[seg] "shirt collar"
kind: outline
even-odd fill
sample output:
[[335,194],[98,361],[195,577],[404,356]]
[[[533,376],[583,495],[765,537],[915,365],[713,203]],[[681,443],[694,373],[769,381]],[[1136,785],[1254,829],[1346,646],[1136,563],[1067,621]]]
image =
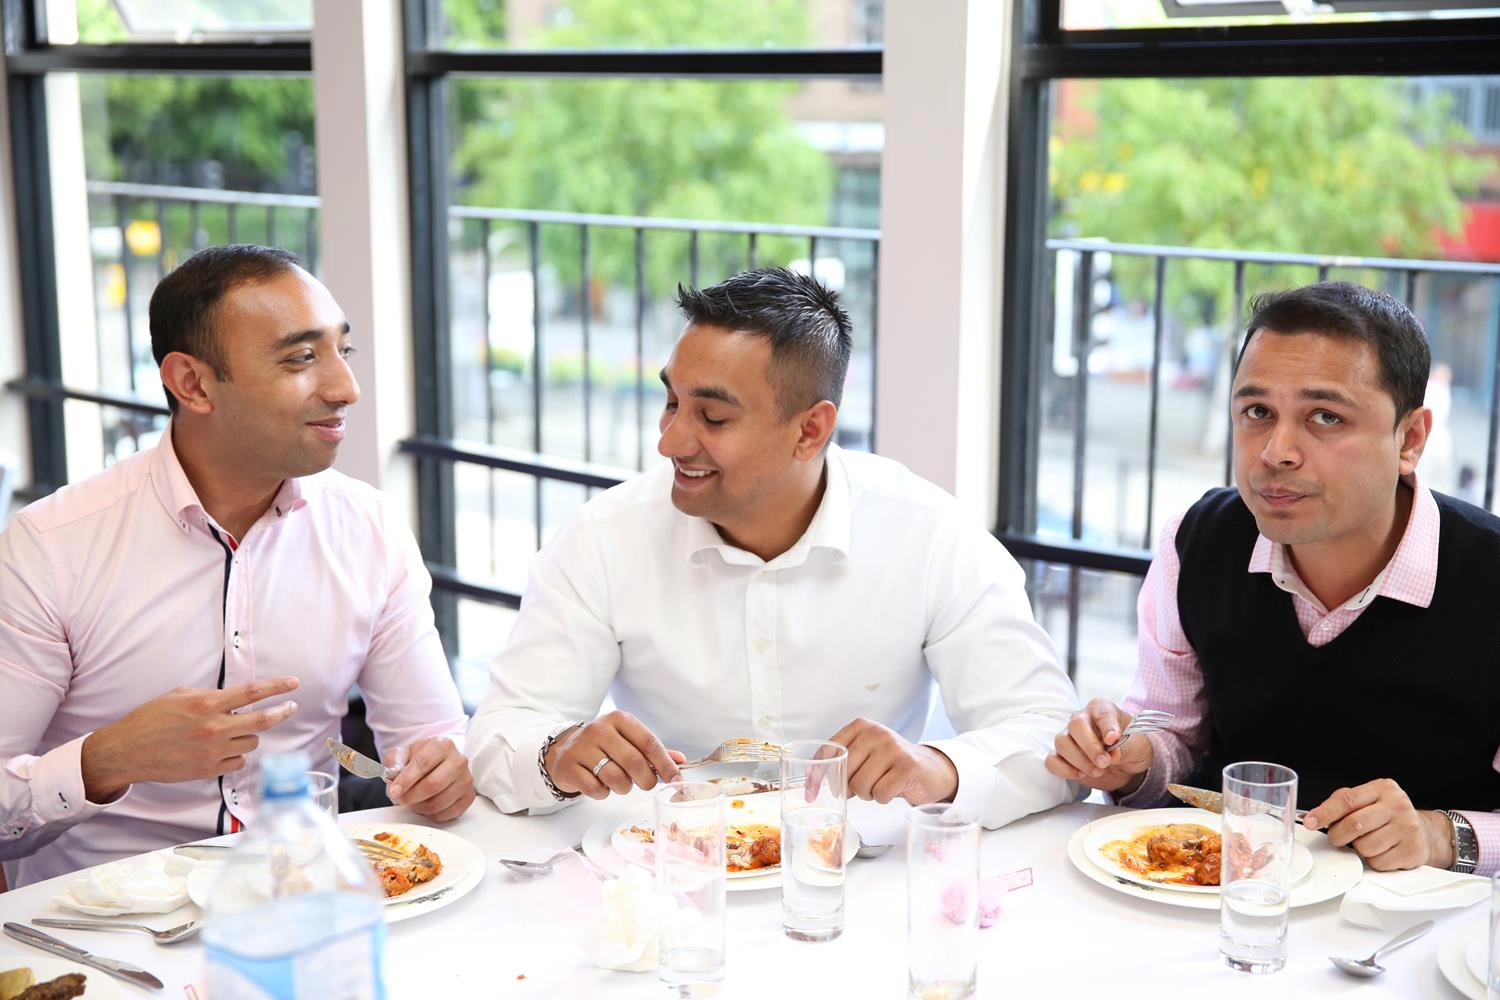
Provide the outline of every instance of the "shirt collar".
[[[152,480],[158,497],[169,514],[185,534],[195,528],[222,530],[205,510],[176,453],[173,437],[173,421],[169,419],[153,455],[153,471]],[[279,519],[306,506],[302,479],[289,478],[284,480],[266,515]]]
[[767,562],[754,554],[725,542],[711,522],[701,517],[689,517],[687,561],[694,566],[702,566],[709,551],[717,551],[725,563],[739,565],[763,565],[769,568],[787,568],[803,564],[814,549],[830,550],[836,560],[848,559],[850,549],[852,506],[848,477],[841,451],[837,445],[829,444],[824,455],[824,492],[818,508],[806,531],[790,549]]
[[[1414,473],[1402,479],[1413,489],[1413,501],[1406,528],[1390,560],[1368,587],[1349,600],[1344,606],[1351,609],[1362,608],[1380,596],[1423,608],[1429,607],[1435,590],[1438,562],[1440,515],[1436,502],[1427,486]],[[1283,544],[1273,542],[1264,535],[1258,535],[1247,569],[1251,573],[1268,573],[1279,588],[1302,596],[1314,604],[1318,603],[1298,575]]]

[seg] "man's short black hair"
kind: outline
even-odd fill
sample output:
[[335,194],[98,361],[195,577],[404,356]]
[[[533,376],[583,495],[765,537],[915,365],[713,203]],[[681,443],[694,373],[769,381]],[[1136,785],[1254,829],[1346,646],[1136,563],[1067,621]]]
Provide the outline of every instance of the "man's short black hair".
[[[153,355],[158,365],[172,352],[182,352],[207,364],[221,381],[229,381],[226,353],[215,326],[217,308],[226,294],[241,285],[263,282],[302,264],[295,254],[280,248],[241,244],[210,247],[197,251],[166,275],[154,290],[149,305],[149,323]],[[168,409],[175,414],[178,408],[176,397],[167,389]]]
[[1429,343],[1420,322],[1404,304],[1388,294],[1345,281],[1325,281],[1289,290],[1259,296],[1251,302],[1251,314],[1239,360],[1255,333],[1265,328],[1283,336],[1310,333],[1365,341],[1375,350],[1379,363],[1381,383],[1395,404],[1397,422],[1423,405],[1431,361]]
[[713,326],[765,337],[771,342],[771,358],[767,375],[776,395],[783,420],[825,399],[839,406],[852,350],[852,324],[834,292],[814,278],[783,267],[767,267],[740,273],[702,291],[678,285],[677,305],[689,324]]

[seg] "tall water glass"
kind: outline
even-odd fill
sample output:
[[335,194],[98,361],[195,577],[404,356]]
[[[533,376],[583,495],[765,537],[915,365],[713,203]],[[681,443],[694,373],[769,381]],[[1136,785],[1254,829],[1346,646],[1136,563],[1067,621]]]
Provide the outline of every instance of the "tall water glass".
[[724,974],[726,910],[726,804],[719,786],[704,782],[676,782],[660,788],[653,795],[655,811],[654,849],[658,912],[659,976],[670,996],[688,998],[716,996]]
[[1227,965],[1238,970],[1264,975],[1282,969],[1285,961],[1298,777],[1291,769],[1273,763],[1241,762],[1223,768],[1223,786],[1220,951]]
[[308,770],[306,774],[308,781],[310,796],[316,806],[337,822],[338,816],[338,780],[335,775],[325,772]]
[[1488,958],[1486,989],[1487,1000],[1500,1000],[1500,871],[1491,877],[1491,891]]
[[975,996],[978,953],[979,825],[975,812],[948,804],[932,804],[913,808],[908,815],[907,866],[908,890],[909,1000],[960,1000]]
[[796,940],[823,941],[839,937],[844,927],[844,845],[847,789],[847,747],[827,741],[805,740],[784,743],[780,756],[781,786],[781,853],[783,925],[786,935]]

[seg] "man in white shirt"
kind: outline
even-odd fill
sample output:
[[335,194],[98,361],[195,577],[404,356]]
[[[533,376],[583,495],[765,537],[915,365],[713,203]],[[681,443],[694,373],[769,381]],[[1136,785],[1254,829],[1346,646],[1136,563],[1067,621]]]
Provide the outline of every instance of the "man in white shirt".
[[[677,778],[684,753],[703,754],[725,738],[828,738],[849,747],[849,792],[876,801],[952,801],[973,808],[989,828],[1069,800],[1074,789],[1042,766],[1057,727],[1076,706],[1076,694],[1028,605],[1021,568],[990,534],[963,519],[951,497],[889,459],[843,451],[831,443],[851,348],[850,321],[833,293],[811,278],[776,268],[746,272],[704,291],[678,289],[686,326],[661,376],[667,392],[658,451],[671,460],[587,503],[538,556],[507,646],[492,662],[492,688],[470,724],[468,743],[477,788],[506,812],[545,811],[581,794],[596,799]],[[934,678],[960,736],[921,745]],[[620,709],[588,722],[610,691]]]

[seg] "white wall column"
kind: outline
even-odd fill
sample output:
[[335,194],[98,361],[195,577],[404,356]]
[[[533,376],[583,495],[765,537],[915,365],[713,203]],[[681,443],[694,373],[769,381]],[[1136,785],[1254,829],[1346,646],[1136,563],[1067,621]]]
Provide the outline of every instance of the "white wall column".
[[321,277],[349,318],[357,351],[352,362],[363,395],[350,411],[349,432],[341,447],[337,468],[381,488],[415,526],[416,502],[413,463],[398,454],[396,444],[414,431],[409,240],[402,24],[399,0],[315,0],[312,38],[318,187],[322,204],[320,215]]
[[[8,179],[0,185],[0,385],[25,374],[24,334],[22,323],[19,266],[19,247],[13,185]],[[29,432],[25,397],[0,390],[0,450],[17,463],[19,480],[30,482]],[[10,139],[9,109],[6,77],[0,72],[0,163],[14,164],[14,157]],[[10,511],[0,508],[0,531],[3,527]]]
[[876,429],[877,449],[955,494],[967,512],[987,527],[993,524],[998,471],[998,405],[1000,286],[1004,232],[1003,209],[1010,0],[947,0],[938,4],[894,3],[886,5],[884,70],[885,150],[882,166],[880,283]]

